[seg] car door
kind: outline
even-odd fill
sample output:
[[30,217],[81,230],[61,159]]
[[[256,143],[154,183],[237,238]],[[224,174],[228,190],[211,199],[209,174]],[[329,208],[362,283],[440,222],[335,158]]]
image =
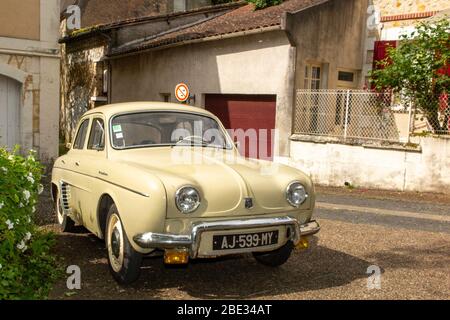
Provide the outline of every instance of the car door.
[[85,219],[83,216],[83,211],[80,205],[83,201],[86,191],[85,187],[86,185],[85,180],[86,176],[82,166],[84,153],[86,152],[87,138],[90,126],[91,117],[87,116],[80,120],[75,138],[70,150],[65,157],[61,161],[66,173],[61,184],[62,191],[65,195],[69,202],[71,216],[77,223],[85,225]]
[[85,222],[85,226],[92,232],[98,234],[97,211],[99,199],[103,193],[104,187],[108,178],[108,173],[105,171],[106,151],[105,141],[106,137],[106,130],[104,117],[100,114],[94,114],[92,118],[89,134],[85,151],[83,155],[83,163],[79,163],[86,175],[82,186],[85,191],[83,194],[83,200],[81,204],[81,208]]

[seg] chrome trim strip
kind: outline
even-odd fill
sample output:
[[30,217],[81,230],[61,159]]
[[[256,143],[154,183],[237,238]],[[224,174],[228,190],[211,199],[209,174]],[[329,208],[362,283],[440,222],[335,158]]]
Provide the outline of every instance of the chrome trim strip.
[[191,247],[191,258],[196,258],[197,257],[202,233],[208,231],[221,231],[239,229],[244,229],[259,228],[271,226],[276,226],[289,225],[294,228],[291,238],[296,245],[300,239],[300,231],[298,221],[290,217],[278,217],[276,218],[264,218],[245,220],[231,220],[227,221],[205,222],[194,224],[193,223],[192,234],[193,243]]
[[[59,198],[61,206],[63,210],[62,214],[64,214],[68,215],[71,213],[71,209],[69,203],[70,198],[71,200],[70,185],[71,184],[69,184],[63,180],[59,180]],[[59,210],[58,207],[57,210]]]
[[314,220],[306,224],[301,225],[300,228],[301,236],[307,236],[312,235],[320,231],[320,226],[318,222]]
[[[64,170],[78,174],[105,182],[131,192],[142,196],[145,197],[150,197],[150,195],[149,194],[140,192],[115,183],[102,178],[86,174],[72,170],[66,168],[56,167],[55,168],[59,169]],[[82,189],[89,192],[91,192],[88,190]]]
[[300,237],[315,234],[321,229],[317,221],[311,221],[301,226],[296,219],[286,216],[284,217],[266,218],[233,220],[202,222],[192,224],[191,235],[162,234],[149,232],[136,235],[132,238],[140,247],[145,249],[156,248],[168,249],[169,248],[185,248],[189,249],[191,258],[197,258],[202,233],[208,231],[220,231],[259,228],[274,226],[289,226],[293,232],[291,234],[291,239],[295,245],[300,241]]
[[191,246],[192,242],[191,236],[187,235],[179,235],[163,234],[153,233],[149,233],[139,234],[133,238],[135,242],[139,244],[141,247],[148,248],[156,247],[159,248],[170,248],[183,247],[187,247]]

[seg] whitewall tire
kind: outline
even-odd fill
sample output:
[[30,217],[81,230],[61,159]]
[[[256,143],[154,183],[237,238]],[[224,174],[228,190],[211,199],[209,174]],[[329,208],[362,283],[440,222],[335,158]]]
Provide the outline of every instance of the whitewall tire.
[[121,284],[126,285],[130,284],[139,278],[142,259],[142,255],[133,249],[129,241],[120,218],[116,205],[112,205],[109,210],[107,219],[105,239],[108,257],[109,267],[111,273],[116,281]]

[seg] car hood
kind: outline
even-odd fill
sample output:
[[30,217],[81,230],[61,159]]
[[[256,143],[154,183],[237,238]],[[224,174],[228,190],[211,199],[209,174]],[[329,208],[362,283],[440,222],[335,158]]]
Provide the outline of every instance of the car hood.
[[[202,200],[199,209],[189,216],[212,216],[249,215],[291,211],[295,209],[286,202],[286,189],[289,183],[295,180],[301,181],[305,186],[308,192],[311,193],[312,187],[310,178],[298,170],[287,166],[270,162],[243,158],[234,151],[206,148],[176,147],[172,148],[168,147],[160,148],[151,148],[119,151],[117,160],[139,168],[158,177],[166,188],[167,198],[168,217],[177,217],[184,216],[177,209],[175,204],[174,195],[180,187],[188,185],[195,187],[199,192]],[[253,208],[245,208],[245,198],[252,198]],[[309,208],[313,199],[309,198],[303,205],[304,210]]]

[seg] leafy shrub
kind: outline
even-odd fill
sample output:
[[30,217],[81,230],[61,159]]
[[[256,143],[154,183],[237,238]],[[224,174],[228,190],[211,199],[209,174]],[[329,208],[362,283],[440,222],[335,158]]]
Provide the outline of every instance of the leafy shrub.
[[268,7],[277,5],[281,4],[284,0],[247,0],[247,2],[252,3],[254,4],[256,9],[262,9]]
[[54,243],[54,239],[52,234],[40,231],[34,224],[33,219],[39,193],[43,191],[40,183],[43,168],[35,158],[32,151],[26,158],[17,154],[17,148],[12,154],[0,147],[0,300],[9,299],[37,299],[46,298],[51,287],[58,274],[56,259],[50,251]]
[[239,0],[212,0],[212,4],[214,5],[218,5],[232,2],[236,2]]
[[[249,3],[253,3],[255,5],[255,9],[261,9],[272,6],[281,4],[284,0],[245,0]],[[212,0],[212,4],[215,5],[216,5],[233,2],[239,2],[239,0]]]

